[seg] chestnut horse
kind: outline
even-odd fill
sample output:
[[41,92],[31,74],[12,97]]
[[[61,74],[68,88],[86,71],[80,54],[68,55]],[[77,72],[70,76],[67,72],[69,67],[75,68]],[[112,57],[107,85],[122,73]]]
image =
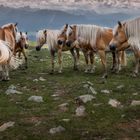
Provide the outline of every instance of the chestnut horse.
[[[66,45],[69,46],[74,46],[77,48],[78,48],[82,49],[83,55],[84,53],[86,63],[86,67],[85,72],[91,71],[90,72],[92,73],[94,70],[94,53],[97,52],[98,52],[101,59],[101,61],[103,65],[104,71],[103,78],[106,78],[107,76],[107,68],[106,55],[106,51],[109,51],[109,46],[108,48],[109,43],[111,40],[113,36],[112,29],[110,28],[102,27],[94,25],[73,25],[69,27],[71,28],[70,29],[68,35],[68,40],[66,41]],[[122,63],[125,63],[125,52],[121,53],[120,55],[119,53],[119,57],[122,57]],[[116,65],[115,53],[111,53],[113,54],[113,66],[112,68],[114,69]],[[89,57],[90,58],[90,62],[91,64],[89,68]]]
[[110,49],[115,52],[117,52],[117,53],[130,47],[133,51],[135,56],[136,63],[134,71],[132,75],[132,76],[136,77],[138,73],[139,66],[140,60],[140,17],[135,19],[134,19],[122,22],[122,24],[119,20],[118,25],[115,26],[113,32],[113,37],[110,43]]
[[74,48],[73,47],[69,47],[65,45],[65,42],[67,38],[67,34],[66,34],[68,26],[67,24],[61,29],[63,30],[49,30],[47,29],[38,31],[37,36],[37,45],[36,50],[39,51],[44,44],[47,43],[49,51],[51,55],[51,60],[52,68],[51,73],[55,72],[54,71],[54,58],[56,51],[58,54],[58,59],[59,67],[59,71],[57,72],[62,73],[62,52],[64,51],[68,51],[69,49],[73,57],[74,61],[74,69],[77,69],[77,58],[79,58],[79,53],[78,49],[76,49],[77,55],[77,57],[74,51]]
[[22,32],[18,32],[17,35],[17,42],[16,42],[14,55],[16,55],[17,52],[20,59],[21,55],[21,52],[23,54],[25,61],[25,68],[28,68],[27,61],[27,57],[25,51],[26,48],[27,50],[29,46],[27,32],[26,33]]
[[5,81],[9,80],[9,66],[11,66],[13,68],[17,68],[19,65],[16,60],[16,59],[13,55],[15,50],[16,38],[17,26],[17,22],[16,24],[10,23],[11,24],[7,24],[1,27],[3,28],[0,28],[0,39],[4,41],[6,41],[5,49],[7,50],[8,54],[7,54],[9,58],[8,59],[7,63],[2,64],[0,65],[2,70],[3,75],[2,76],[2,80],[7,80]]

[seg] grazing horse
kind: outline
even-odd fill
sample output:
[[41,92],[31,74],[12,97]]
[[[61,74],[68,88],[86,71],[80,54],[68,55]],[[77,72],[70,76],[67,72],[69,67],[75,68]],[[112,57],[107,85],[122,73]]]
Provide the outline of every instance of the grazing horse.
[[77,54],[77,58],[76,56],[75,51],[74,53],[73,47],[69,47],[65,45],[65,42],[67,38],[66,34],[68,26],[67,23],[63,28],[62,30],[42,30],[38,31],[37,36],[37,45],[36,49],[37,51],[41,49],[42,46],[46,43],[47,43],[49,51],[51,55],[51,60],[52,68],[51,73],[55,72],[54,71],[54,57],[56,52],[58,53],[59,71],[57,72],[62,73],[62,51],[66,51],[70,50],[70,52],[71,52],[74,59],[74,69],[77,69],[77,59],[78,57],[79,59],[79,55],[78,50],[76,50]]
[[136,18],[131,20],[125,21],[121,23],[122,22],[118,21],[118,25],[115,26],[113,32],[113,37],[109,45],[110,46],[110,50],[111,50],[118,53],[119,52],[126,49],[130,47],[133,51],[135,56],[136,63],[134,71],[132,75],[132,76],[136,77],[137,73],[138,75],[138,71],[140,60],[140,17],[138,18]]
[[[70,26],[70,29],[68,35],[68,40],[66,41],[66,45],[69,46],[74,46],[77,48],[83,49],[82,50],[85,57],[86,65],[85,73],[90,71],[91,73],[94,72],[94,53],[97,52],[98,52],[101,59],[101,61],[103,65],[104,71],[103,78],[107,77],[107,70],[106,55],[106,51],[110,51],[109,50],[108,46],[113,36],[112,30],[111,28],[101,27],[94,25],[74,25]],[[111,53],[113,54],[113,68],[114,68],[116,64],[115,53]],[[91,64],[89,68],[89,57],[90,58],[90,62]],[[122,60],[126,59],[125,58],[124,56]],[[125,55],[123,55],[118,56],[121,57]],[[124,54],[124,53],[125,52],[121,53]],[[124,62],[123,60],[122,62]]]
[[[15,50],[16,38],[17,27],[17,23],[15,24],[9,23],[11,24],[7,24],[1,27],[0,30],[0,38],[2,41],[6,41],[7,43],[4,45],[6,50],[7,50],[8,54],[6,55],[8,55],[8,59],[7,63],[1,64],[0,65],[3,73],[2,78],[2,80],[7,80],[5,81],[9,80],[9,67],[11,64],[12,68],[17,68],[19,64],[16,62],[19,62],[15,60],[17,59],[13,56]],[[2,54],[2,51],[1,52]]]
[[25,51],[26,48],[27,50],[29,46],[27,32],[26,33],[22,32],[18,32],[17,35],[17,42],[16,42],[14,55],[16,55],[17,52],[20,59],[21,56],[21,52],[23,54],[25,61],[25,68],[28,68],[27,63],[27,57]]

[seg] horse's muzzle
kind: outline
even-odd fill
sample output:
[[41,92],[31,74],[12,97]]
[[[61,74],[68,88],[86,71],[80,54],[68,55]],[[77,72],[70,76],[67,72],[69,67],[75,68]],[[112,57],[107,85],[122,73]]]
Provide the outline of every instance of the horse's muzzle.
[[112,44],[110,45],[109,46],[110,50],[112,51],[116,51],[116,45]]
[[41,47],[40,46],[36,46],[36,51],[40,51],[41,49]]
[[66,46],[71,47],[72,43],[72,41],[67,41],[66,44]]

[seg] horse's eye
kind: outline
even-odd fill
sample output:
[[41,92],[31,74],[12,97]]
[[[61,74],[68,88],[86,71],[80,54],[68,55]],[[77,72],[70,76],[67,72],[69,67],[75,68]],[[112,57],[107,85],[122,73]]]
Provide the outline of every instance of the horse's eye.
[[69,33],[69,36],[73,35],[71,34],[73,33]]

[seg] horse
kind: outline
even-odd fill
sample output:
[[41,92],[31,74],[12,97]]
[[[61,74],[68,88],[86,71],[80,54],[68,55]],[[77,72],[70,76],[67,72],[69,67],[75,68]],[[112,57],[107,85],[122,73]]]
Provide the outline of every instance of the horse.
[[[107,70],[106,55],[106,51],[109,51],[109,47],[108,47],[111,40],[113,36],[112,30],[111,28],[96,26],[98,25],[87,25],[80,24],[76,25],[69,26],[70,28],[70,29],[68,33],[68,38],[66,42],[66,45],[69,46],[74,46],[81,49],[84,55],[86,63],[86,67],[85,71],[86,73],[90,71],[92,73],[93,73],[95,69],[94,62],[94,53],[98,52],[104,69],[104,73],[102,77],[105,78],[107,78]],[[124,63],[125,63],[125,52],[119,54],[119,57],[122,57],[121,62]],[[113,64],[112,69],[114,69],[116,65],[115,53],[112,53],[113,57]],[[89,59],[90,57],[90,61],[91,65],[89,67]]]
[[51,55],[51,63],[52,65],[51,74],[55,73],[54,72],[54,57],[56,52],[58,53],[58,57],[59,67],[58,73],[62,73],[62,52],[64,51],[68,51],[69,49],[73,57],[74,61],[74,68],[76,71],[77,67],[77,58],[79,58],[78,48],[76,51],[77,55],[77,57],[74,51],[73,47],[67,47],[65,44],[65,42],[67,38],[66,33],[68,27],[67,23],[61,30],[51,30],[47,29],[46,31],[46,29],[38,31],[37,36],[37,43],[36,50],[39,51],[44,44],[47,43],[49,51]]
[[138,71],[140,60],[140,17],[138,18],[137,18],[121,22],[119,20],[118,23],[114,28],[113,31],[113,37],[109,45],[111,51],[113,51],[117,53],[123,50],[127,50],[125,49],[130,48],[133,50],[136,62],[136,64],[134,70],[132,74],[133,77],[136,77],[138,73]]
[[[10,24],[3,25],[0,29],[0,40],[7,42],[5,45],[0,44],[3,46],[5,46],[5,51],[6,49],[8,53],[7,55],[9,56],[6,56],[10,59],[8,59],[6,64],[5,62],[3,66],[3,63],[0,65],[2,70],[3,75],[2,76],[2,80],[6,80],[5,81],[9,80],[9,67],[11,64],[12,68],[17,68],[19,65],[18,61],[16,60],[15,56],[13,56],[15,49],[16,40],[17,24],[9,23]],[[2,51],[1,52],[2,54]]]
[[21,52],[23,54],[25,61],[25,68],[28,68],[27,61],[27,57],[25,51],[26,48],[27,50],[29,46],[27,32],[26,33],[22,32],[17,32],[17,40],[16,38],[17,41],[16,42],[14,55],[16,55],[18,52],[18,56],[20,59],[21,55]]

